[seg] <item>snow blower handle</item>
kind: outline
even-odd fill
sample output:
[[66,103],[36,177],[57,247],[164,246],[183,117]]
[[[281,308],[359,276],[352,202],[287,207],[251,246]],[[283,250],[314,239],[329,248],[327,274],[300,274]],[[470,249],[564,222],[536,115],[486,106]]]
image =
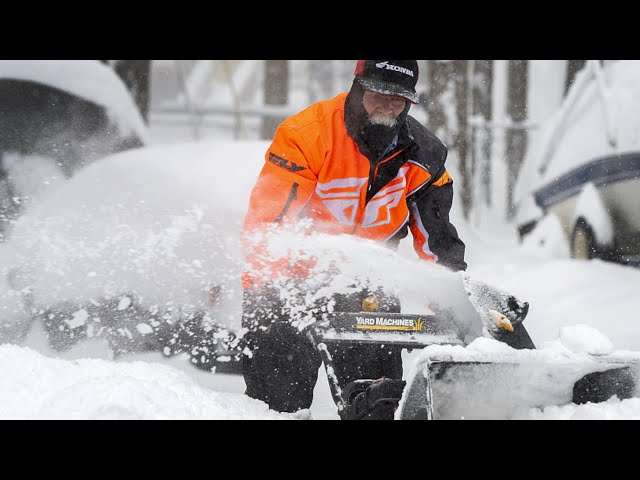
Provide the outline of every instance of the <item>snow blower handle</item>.
[[311,343],[319,352],[324,363],[330,388],[331,393],[338,410],[339,415],[342,415],[345,406],[345,402],[343,397],[341,388],[334,369],[332,356],[329,352],[326,344],[318,336],[314,328],[306,328],[306,335]]

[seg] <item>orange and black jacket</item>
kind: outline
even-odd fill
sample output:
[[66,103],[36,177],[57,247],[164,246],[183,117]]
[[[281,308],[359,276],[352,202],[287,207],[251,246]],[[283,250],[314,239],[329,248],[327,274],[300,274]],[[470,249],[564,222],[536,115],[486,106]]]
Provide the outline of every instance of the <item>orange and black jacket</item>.
[[[304,217],[316,221],[320,232],[332,234],[350,234],[384,243],[396,248],[400,240],[411,231],[415,250],[420,258],[445,265],[454,270],[466,270],[465,248],[449,218],[453,195],[452,180],[445,167],[447,147],[413,117],[408,115],[396,148],[375,164],[367,158],[347,131],[345,124],[345,92],[329,100],[318,102],[286,120],[278,127],[271,145],[265,155],[265,163],[251,194],[244,224],[244,232],[252,232],[266,225],[292,223]],[[245,272],[242,285],[248,289],[256,285],[256,278]]]

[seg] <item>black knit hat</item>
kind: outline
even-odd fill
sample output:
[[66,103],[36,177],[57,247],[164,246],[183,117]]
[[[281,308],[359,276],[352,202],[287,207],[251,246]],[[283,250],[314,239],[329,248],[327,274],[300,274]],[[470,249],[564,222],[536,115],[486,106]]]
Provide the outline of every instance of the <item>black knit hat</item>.
[[400,96],[415,104],[420,100],[415,89],[418,78],[418,64],[417,60],[358,60],[354,74],[364,88],[370,90],[383,94]]

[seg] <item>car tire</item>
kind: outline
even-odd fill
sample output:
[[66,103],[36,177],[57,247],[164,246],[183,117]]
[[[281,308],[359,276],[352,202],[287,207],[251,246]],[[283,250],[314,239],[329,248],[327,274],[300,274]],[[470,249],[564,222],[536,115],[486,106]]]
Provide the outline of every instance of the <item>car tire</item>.
[[584,219],[579,219],[574,227],[571,238],[571,257],[574,259],[587,260],[599,257],[598,249],[596,243],[595,236],[591,227]]

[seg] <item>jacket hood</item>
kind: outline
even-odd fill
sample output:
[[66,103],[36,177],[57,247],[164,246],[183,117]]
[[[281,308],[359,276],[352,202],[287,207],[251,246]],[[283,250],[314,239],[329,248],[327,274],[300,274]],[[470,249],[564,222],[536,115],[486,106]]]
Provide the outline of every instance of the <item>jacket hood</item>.
[[377,162],[397,136],[399,145],[408,135],[406,122],[411,103],[407,102],[405,108],[397,118],[398,122],[393,128],[381,125],[374,125],[370,123],[369,116],[364,107],[363,100],[364,88],[356,78],[353,82],[345,101],[345,122],[347,133],[356,143],[361,152],[373,163]]

